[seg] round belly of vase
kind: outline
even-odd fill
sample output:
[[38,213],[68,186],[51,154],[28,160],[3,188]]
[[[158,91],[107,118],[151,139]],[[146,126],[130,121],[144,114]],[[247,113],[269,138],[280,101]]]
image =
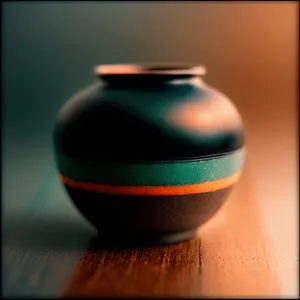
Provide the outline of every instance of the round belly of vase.
[[61,180],[79,211],[97,228],[100,238],[106,241],[112,242],[146,244],[169,244],[191,239],[195,236],[196,229],[214,215],[223,204],[232,188],[239,178],[244,156],[243,148],[229,154],[189,161],[144,163],[116,163],[89,161],[81,161],[73,159],[61,154],[57,154],[56,158]]

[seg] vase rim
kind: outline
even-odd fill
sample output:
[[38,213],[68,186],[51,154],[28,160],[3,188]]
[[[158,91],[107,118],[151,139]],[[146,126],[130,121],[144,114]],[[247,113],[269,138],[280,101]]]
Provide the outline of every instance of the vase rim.
[[198,76],[202,76],[206,74],[206,69],[204,66],[200,65],[176,64],[167,64],[147,64],[143,65],[135,64],[107,64],[99,65],[95,66],[94,71],[97,76],[100,76],[127,75],[173,75]]

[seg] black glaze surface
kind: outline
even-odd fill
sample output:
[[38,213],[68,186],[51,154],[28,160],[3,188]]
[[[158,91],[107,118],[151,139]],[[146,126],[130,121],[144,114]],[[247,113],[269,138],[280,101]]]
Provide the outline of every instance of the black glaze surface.
[[[217,212],[224,202],[232,189],[232,186],[227,188],[213,192],[180,196],[130,196],[108,195],[98,193],[94,193],[68,187],[66,188],[70,196],[78,209],[98,230],[100,236],[112,242],[128,240],[132,240],[143,243],[146,241],[153,243],[160,243],[167,240],[169,235],[175,242],[180,241],[176,237],[176,233],[180,234],[185,232],[192,234],[193,230],[211,218]],[[183,234],[181,239],[187,238]]]
[[[56,126],[54,138],[56,151],[76,159],[98,159],[114,161],[167,161],[196,159],[204,156],[225,154],[238,149],[244,145],[243,128],[241,126],[229,131],[224,130],[213,134],[217,137],[219,135],[223,137],[216,142],[201,144],[183,139],[178,136],[166,134],[162,127],[151,124],[138,115],[134,114],[129,110],[121,107],[112,102],[106,101],[101,101],[102,92],[110,87],[101,87],[98,84],[80,94],[76,95],[72,103],[72,111],[60,118]],[[160,89],[169,89],[166,86]],[[177,96],[180,101],[180,92]],[[148,85],[149,92],[151,93],[151,89]]]

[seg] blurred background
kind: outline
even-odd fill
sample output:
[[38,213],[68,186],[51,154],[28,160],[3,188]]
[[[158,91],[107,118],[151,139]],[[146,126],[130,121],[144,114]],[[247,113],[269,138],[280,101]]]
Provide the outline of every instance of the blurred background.
[[[58,182],[52,156],[52,131],[57,111],[71,95],[97,80],[93,73],[93,67],[98,64],[121,63],[162,63],[183,62],[206,65],[208,71],[205,81],[223,92],[236,104],[245,120],[249,167],[252,171],[251,181],[260,200],[260,211],[269,210],[271,201],[272,212],[263,214],[262,222],[274,233],[273,243],[279,249],[284,243],[297,257],[298,207],[297,193],[298,139],[297,127],[298,113],[298,5],[297,1],[266,2],[123,2],[3,2],[2,7],[2,220],[5,229],[13,215],[18,220],[20,216],[41,219],[51,216],[58,222],[63,219],[87,226],[70,203]],[[12,279],[12,270],[17,267],[15,260],[7,256],[4,263],[5,281],[4,289],[9,296],[15,293],[25,295],[29,288],[25,283],[20,287],[21,279]],[[7,230],[8,239],[16,244],[22,239],[28,243],[37,225],[28,221],[23,227],[23,234]],[[76,237],[78,248],[73,251],[75,260],[86,244]],[[41,287],[40,293],[53,289],[54,283]],[[4,255],[11,252],[11,248],[5,248]],[[82,232],[82,240],[86,237],[86,232]]]

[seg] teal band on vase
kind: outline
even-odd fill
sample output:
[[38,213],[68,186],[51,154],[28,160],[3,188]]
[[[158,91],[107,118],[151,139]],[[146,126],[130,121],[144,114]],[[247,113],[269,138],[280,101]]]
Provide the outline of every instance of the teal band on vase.
[[115,185],[130,186],[173,186],[202,183],[216,180],[230,176],[241,170],[244,158],[244,148],[226,155],[192,161],[147,163],[116,163],[84,161],[80,161],[69,158],[58,152],[55,158],[60,174],[77,181]]

